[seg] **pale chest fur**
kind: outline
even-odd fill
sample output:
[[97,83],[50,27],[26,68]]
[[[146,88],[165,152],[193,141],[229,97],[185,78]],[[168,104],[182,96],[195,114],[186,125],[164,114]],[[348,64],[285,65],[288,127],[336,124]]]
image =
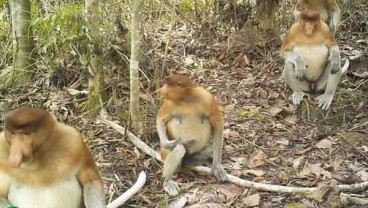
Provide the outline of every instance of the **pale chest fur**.
[[204,106],[198,105],[192,105],[182,109],[180,107],[172,112],[173,117],[167,124],[168,134],[170,139],[179,139],[183,141],[195,140],[195,143],[187,149],[189,155],[190,154],[196,152],[200,150],[208,144],[212,134],[212,130],[211,125],[208,118],[208,113]]
[[304,77],[309,81],[317,81],[325,70],[329,53],[328,48],[324,45],[311,45],[313,46],[308,45],[304,45],[302,46],[298,46],[294,47],[293,52],[294,52],[302,57],[306,63],[307,68],[306,69]]
[[61,182],[58,182],[50,186],[34,187],[30,187],[26,185],[18,184],[15,183],[11,185],[9,190],[8,199],[11,204],[21,208],[79,208],[83,207],[82,198],[82,189],[75,175],[71,175],[65,180]]

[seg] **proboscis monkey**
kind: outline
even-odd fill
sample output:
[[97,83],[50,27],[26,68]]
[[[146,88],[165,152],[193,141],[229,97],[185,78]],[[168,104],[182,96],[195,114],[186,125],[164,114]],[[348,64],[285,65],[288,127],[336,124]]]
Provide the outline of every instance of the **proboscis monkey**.
[[296,17],[299,17],[300,12],[306,10],[315,10],[320,11],[322,15],[322,19],[327,22],[328,22],[330,28],[334,36],[335,36],[340,20],[340,9],[336,1],[337,0],[298,0],[295,7],[295,13]]
[[81,135],[76,129],[58,122],[52,114],[40,108],[28,108],[24,107],[8,112],[5,117],[5,130],[0,135],[0,208],[7,208],[12,205],[21,208],[105,208],[103,182],[90,152],[85,144]]
[[319,102],[318,106],[325,110],[330,107],[336,89],[341,77],[342,72],[346,71],[348,64],[341,70],[341,61],[339,48],[335,41],[333,36],[327,24],[322,21],[320,12],[315,10],[305,10],[300,13],[299,21],[292,25],[284,39],[281,51],[281,55],[285,62],[283,76],[293,92],[292,97],[293,103],[297,105],[302,101],[307,92],[316,91],[324,91],[324,93],[316,98]]
[[[187,76],[175,74],[168,76],[164,79],[164,86],[158,90],[161,95],[164,99],[164,103],[160,109],[156,120],[158,133],[160,138],[161,156],[164,161],[163,172],[163,188],[169,195],[174,196],[178,194],[180,190],[179,186],[172,179],[173,175],[183,161],[188,158],[192,161],[203,159],[209,154],[213,153],[212,171],[213,175],[220,181],[227,181],[227,176],[225,171],[222,166],[223,123],[222,112],[220,108],[212,94],[203,88],[194,84]],[[213,147],[209,144],[213,139]]]

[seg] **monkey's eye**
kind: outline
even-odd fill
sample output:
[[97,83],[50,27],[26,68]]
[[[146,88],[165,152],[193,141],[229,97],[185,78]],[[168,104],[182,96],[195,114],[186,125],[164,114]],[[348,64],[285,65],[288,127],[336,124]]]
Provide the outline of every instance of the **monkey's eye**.
[[181,87],[185,87],[185,84],[181,82],[178,82],[178,86]]
[[11,134],[15,134],[15,132],[14,131],[10,131]]

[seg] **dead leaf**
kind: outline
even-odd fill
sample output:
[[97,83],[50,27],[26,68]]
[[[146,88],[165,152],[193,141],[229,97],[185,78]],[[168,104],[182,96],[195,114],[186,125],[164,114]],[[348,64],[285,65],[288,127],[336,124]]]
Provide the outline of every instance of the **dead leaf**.
[[274,142],[280,144],[287,146],[291,143],[290,142],[289,140],[285,138],[281,138],[280,140]]
[[302,156],[298,158],[293,161],[293,167],[294,169],[298,169],[305,161],[305,156]]
[[364,145],[363,144],[362,149],[366,152],[368,152],[368,146]]
[[322,140],[314,146],[318,147],[316,148],[322,149],[331,148],[332,146],[332,141],[331,141],[327,139],[324,139]]
[[275,116],[282,111],[282,108],[276,107],[271,107],[269,110],[270,115],[274,117]]
[[172,202],[168,205],[168,208],[181,208],[185,206],[187,204],[188,200],[186,196],[182,197]]
[[244,188],[238,186],[233,184],[221,184],[217,185],[214,185],[215,188],[221,192],[226,195],[227,199],[233,200],[236,196],[238,196],[243,193],[244,189]]
[[259,150],[256,153],[249,158],[247,165],[249,168],[253,168],[261,166],[265,164],[266,155],[263,151]]
[[363,181],[368,181],[368,174],[367,170],[362,170],[356,173],[359,178]]
[[252,207],[260,205],[260,197],[259,193],[255,193],[257,194],[250,195],[243,199],[243,204],[247,207]]
[[244,63],[245,61],[246,66],[249,66],[250,65],[250,61],[248,57],[245,55],[243,57]]
[[244,165],[246,162],[244,157],[231,157],[231,160],[235,161],[232,163],[232,167],[230,167],[234,170],[240,170],[244,169]]
[[368,78],[368,72],[359,73],[357,72],[352,72],[353,75],[360,78]]
[[240,171],[240,177],[243,176],[255,176],[259,177],[264,176],[265,172],[262,170],[256,170],[252,169],[250,170],[244,170]]
[[285,121],[286,121],[291,124],[294,124],[298,121],[297,116],[296,114],[291,114],[293,115],[289,115],[285,117]]
[[303,178],[310,174],[315,174],[317,177],[321,175],[325,177],[326,178],[332,178],[332,174],[329,172],[325,170],[320,166],[323,164],[319,163],[315,164],[306,163],[302,171],[298,173],[298,176]]

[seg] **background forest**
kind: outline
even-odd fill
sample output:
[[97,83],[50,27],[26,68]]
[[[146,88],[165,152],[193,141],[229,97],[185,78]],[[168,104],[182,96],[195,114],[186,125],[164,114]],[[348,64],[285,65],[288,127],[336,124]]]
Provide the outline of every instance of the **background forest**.
[[[342,12],[341,21],[336,38],[342,52],[342,57],[350,60],[350,68],[342,78],[329,111],[321,111],[311,97],[299,107],[290,102],[291,91],[282,78],[283,61],[279,56],[282,37],[294,21],[293,11],[296,0],[153,0],[149,1],[85,0],[0,0],[0,108],[2,116],[8,111],[20,106],[42,107],[54,113],[59,120],[75,127],[82,132],[88,145],[93,153],[105,182],[107,200],[111,201],[128,189],[135,181],[139,172],[144,169],[148,177],[145,187],[123,206],[132,207],[247,207],[365,207],[356,205],[345,205],[340,201],[341,193],[332,192],[323,197],[257,191],[229,183],[220,183],[212,176],[199,174],[184,169],[178,173],[176,180],[180,183],[182,191],[178,197],[167,197],[162,189],[162,164],[139,150],[123,135],[95,119],[100,113],[132,132],[155,150],[159,147],[155,124],[156,115],[161,102],[155,92],[160,86],[160,80],[171,72],[186,74],[215,95],[218,102],[224,106],[225,129],[224,133],[223,162],[227,172],[238,177],[257,182],[296,186],[316,186],[320,184],[352,184],[368,180],[368,0],[337,0]],[[367,191],[354,191],[357,197],[368,200]]]

